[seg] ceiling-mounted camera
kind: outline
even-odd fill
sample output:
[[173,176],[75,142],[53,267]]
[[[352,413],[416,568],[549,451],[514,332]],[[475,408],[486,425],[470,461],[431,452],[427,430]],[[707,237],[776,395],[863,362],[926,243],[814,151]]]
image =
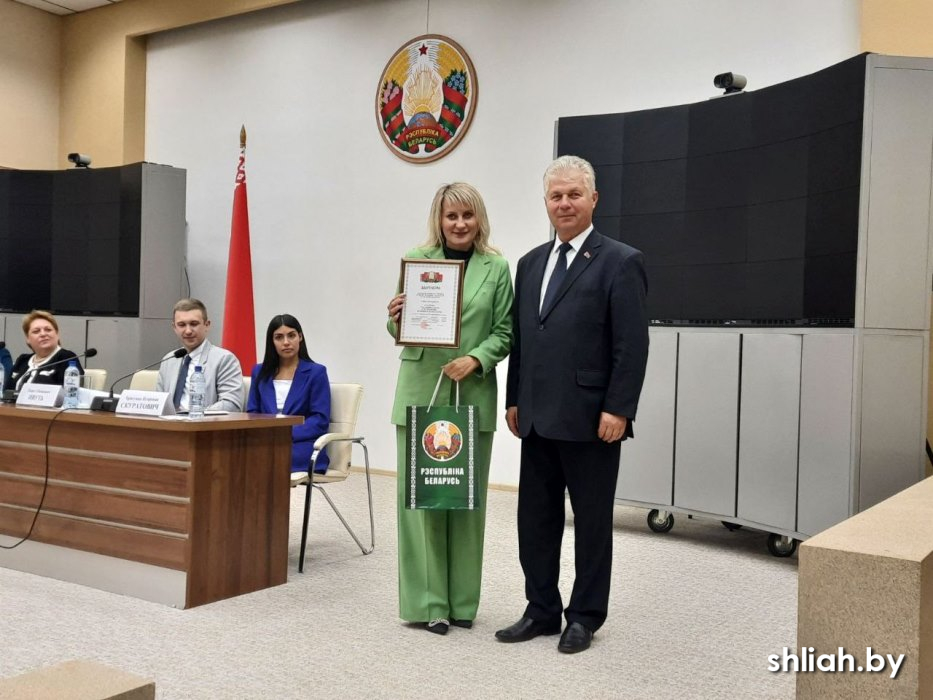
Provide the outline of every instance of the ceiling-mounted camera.
[[740,92],[747,86],[747,80],[745,76],[730,72],[715,75],[713,80],[714,86],[724,90],[724,94],[728,95]]
[[743,75],[730,72],[715,75],[713,82],[715,87],[723,89],[727,92],[734,92],[739,91],[745,88],[747,84],[747,79]]
[[92,161],[91,156],[79,153],[69,153],[67,157],[70,162],[74,163],[76,168],[89,168]]

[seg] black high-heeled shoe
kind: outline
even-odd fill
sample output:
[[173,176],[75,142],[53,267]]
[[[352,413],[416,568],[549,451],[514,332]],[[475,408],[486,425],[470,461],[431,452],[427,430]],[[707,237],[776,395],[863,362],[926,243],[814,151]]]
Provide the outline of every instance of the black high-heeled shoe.
[[436,619],[426,623],[424,628],[433,633],[441,635],[447,634],[449,627],[449,623],[447,619],[440,618],[442,619]]

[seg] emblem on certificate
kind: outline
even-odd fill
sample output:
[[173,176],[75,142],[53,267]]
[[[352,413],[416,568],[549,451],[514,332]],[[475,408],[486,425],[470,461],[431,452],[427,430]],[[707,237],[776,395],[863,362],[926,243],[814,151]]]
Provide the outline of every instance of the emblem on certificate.
[[460,344],[460,334],[464,262],[460,260],[404,258],[401,263],[401,290],[406,296],[397,330],[396,345],[406,345],[458,348]]

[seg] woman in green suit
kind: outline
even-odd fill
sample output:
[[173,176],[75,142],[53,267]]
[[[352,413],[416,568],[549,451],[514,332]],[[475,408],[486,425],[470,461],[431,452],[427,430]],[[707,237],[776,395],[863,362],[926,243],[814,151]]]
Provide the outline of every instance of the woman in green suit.
[[[466,262],[463,290],[460,347],[456,349],[408,346],[403,348],[391,421],[397,426],[399,590],[400,617],[408,622],[423,623],[432,633],[445,634],[451,624],[470,629],[477,611],[480,596],[485,518],[485,502],[493,435],[498,410],[495,366],[508,355],[511,347],[513,290],[507,261],[489,243],[490,230],[484,202],[476,189],[464,182],[441,186],[434,198],[428,222],[429,238],[425,244],[406,253],[405,258],[461,259]],[[404,478],[406,406],[429,404],[441,371],[445,374],[435,405],[453,405],[455,381],[460,383],[460,404],[478,406],[479,421],[475,449],[481,507],[475,510],[406,510]],[[394,337],[405,299],[401,293],[390,300],[388,330]]]

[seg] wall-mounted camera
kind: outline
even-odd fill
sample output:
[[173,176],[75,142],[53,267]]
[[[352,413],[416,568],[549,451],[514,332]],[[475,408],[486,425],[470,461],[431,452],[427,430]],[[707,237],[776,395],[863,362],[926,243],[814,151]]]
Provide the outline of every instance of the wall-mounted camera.
[[73,163],[76,168],[89,168],[92,161],[91,156],[79,153],[69,153],[67,157],[69,161]]
[[714,86],[724,90],[724,94],[728,95],[740,92],[747,86],[747,80],[745,76],[730,72],[715,75],[713,80]]

